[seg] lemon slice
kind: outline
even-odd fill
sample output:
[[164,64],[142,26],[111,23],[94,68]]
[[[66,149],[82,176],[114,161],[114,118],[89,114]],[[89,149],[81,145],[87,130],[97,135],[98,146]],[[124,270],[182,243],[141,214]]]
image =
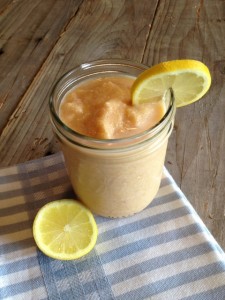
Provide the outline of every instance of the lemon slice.
[[78,202],[73,200],[65,199],[62,200],[54,201],[47,204],[40,209],[35,218],[33,225],[33,235],[38,248],[47,255],[53,258],[63,260],[70,260],[79,258],[85,255],[92,250],[97,240],[97,236],[98,232],[96,223],[91,212]]
[[153,102],[162,98],[164,92],[170,88],[174,89],[173,90],[177,107],[185,106],[198,100],[207,92],[211,84],[211,76],[208,67],[200,61],[192,60],[174,60],[160,63],[148,69],[139,75],[132,86],[132,101],[134,105],[149,102]]

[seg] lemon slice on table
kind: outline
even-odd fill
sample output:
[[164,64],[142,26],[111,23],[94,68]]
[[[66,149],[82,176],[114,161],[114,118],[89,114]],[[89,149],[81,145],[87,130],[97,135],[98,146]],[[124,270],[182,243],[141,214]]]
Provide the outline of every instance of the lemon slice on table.
[[199,100],[208,90],[211,84],[211,76],[208,67],[200,61],[183,59],[185,60],[174,60],[160,63],[148,69],[139,75],[132,86],[132,101],[134,105],[148,102],[152,102],[158,99],[161,99],[164,92],[170,88],[172,88],[174,93],[176,103],[176,107],[184,106]]
[[70,260],[79,258],[85,255],[91,251],[96,243],[98,231],[96,223],[92,214],[90,211],[77,201],[68,199],[64,199],[51,202],[42,207],[36,215],[33,225],[33,235],[38,248],[47,255],[53,258],[63,260]]

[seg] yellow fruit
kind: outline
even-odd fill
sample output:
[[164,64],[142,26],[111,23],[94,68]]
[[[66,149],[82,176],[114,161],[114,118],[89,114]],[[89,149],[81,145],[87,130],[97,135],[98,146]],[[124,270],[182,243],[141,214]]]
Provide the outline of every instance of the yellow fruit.
[[208,67],[201,62],[194,60],[175,60],[171,61],[163,62],[148,69],[139,75],[132,86],[132,100],[134,105],[149,102],[153,102],[162,98],[162,97],[167,89],[172,88],[174,93],[176,106],[179,107],[192,103],[200,99],[208,90],[211,84],[211,77]]
[[98,232],[96,223],[92,214],[90,211],[77,201],[68,199],[64,199],[62,200],[54,201],[47,204],[40,209],[35,218],[33,225],[33,235],[36,243],[40,250],[52,258],[63,260],[70,260],[79,258],[91,251],[96,243]]

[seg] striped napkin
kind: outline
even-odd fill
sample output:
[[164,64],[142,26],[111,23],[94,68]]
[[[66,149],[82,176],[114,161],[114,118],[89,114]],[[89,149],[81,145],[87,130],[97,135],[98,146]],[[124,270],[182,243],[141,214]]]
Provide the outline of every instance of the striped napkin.
[[160,189],[156,198],[144,211],[129,218],[111,219],[95,216],[99,230],[99,236],[96,246],[87,256],[75,261],[59,261],[47,257],[36,248],[32,235],[32,223],[39,208],[49,201],[62,198],[75,198],[67,176],[62,155],[59,153],[48,157],[0,170],[0,299],[36,299],[59,299],[63,300],[78,299],[108,300],[113,299],[164,299],[219,299],[225,299],[225,255],[190,204],[165,169]]

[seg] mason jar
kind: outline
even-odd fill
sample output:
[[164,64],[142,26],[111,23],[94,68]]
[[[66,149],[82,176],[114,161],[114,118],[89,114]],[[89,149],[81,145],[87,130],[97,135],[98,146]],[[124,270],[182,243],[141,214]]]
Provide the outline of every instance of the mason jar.
[[59,117],[60,103],[68,92],[87,80],[111,76],[115,77],[122,76],[136,77],[149,67],[135,62],[122,60],[102,60],[83,64],[67,73],[58,80],[54,87],[50,97],[50,111],[51,121],[55,135],[59,141],[64,157],[65,163],[72,186],[78,198],[94,213],[106,217],[127,217],[142,210],[149,205],[156,195],[160,185],[168,140],[173,127],[175,112],[175,104],[172,90],[168,90],[164,96],[165,109],[165,113],[162,119],[153,127],[138,134],[128,137],[116,139],[99,139],[86,136],[75,131],[65,125]]

